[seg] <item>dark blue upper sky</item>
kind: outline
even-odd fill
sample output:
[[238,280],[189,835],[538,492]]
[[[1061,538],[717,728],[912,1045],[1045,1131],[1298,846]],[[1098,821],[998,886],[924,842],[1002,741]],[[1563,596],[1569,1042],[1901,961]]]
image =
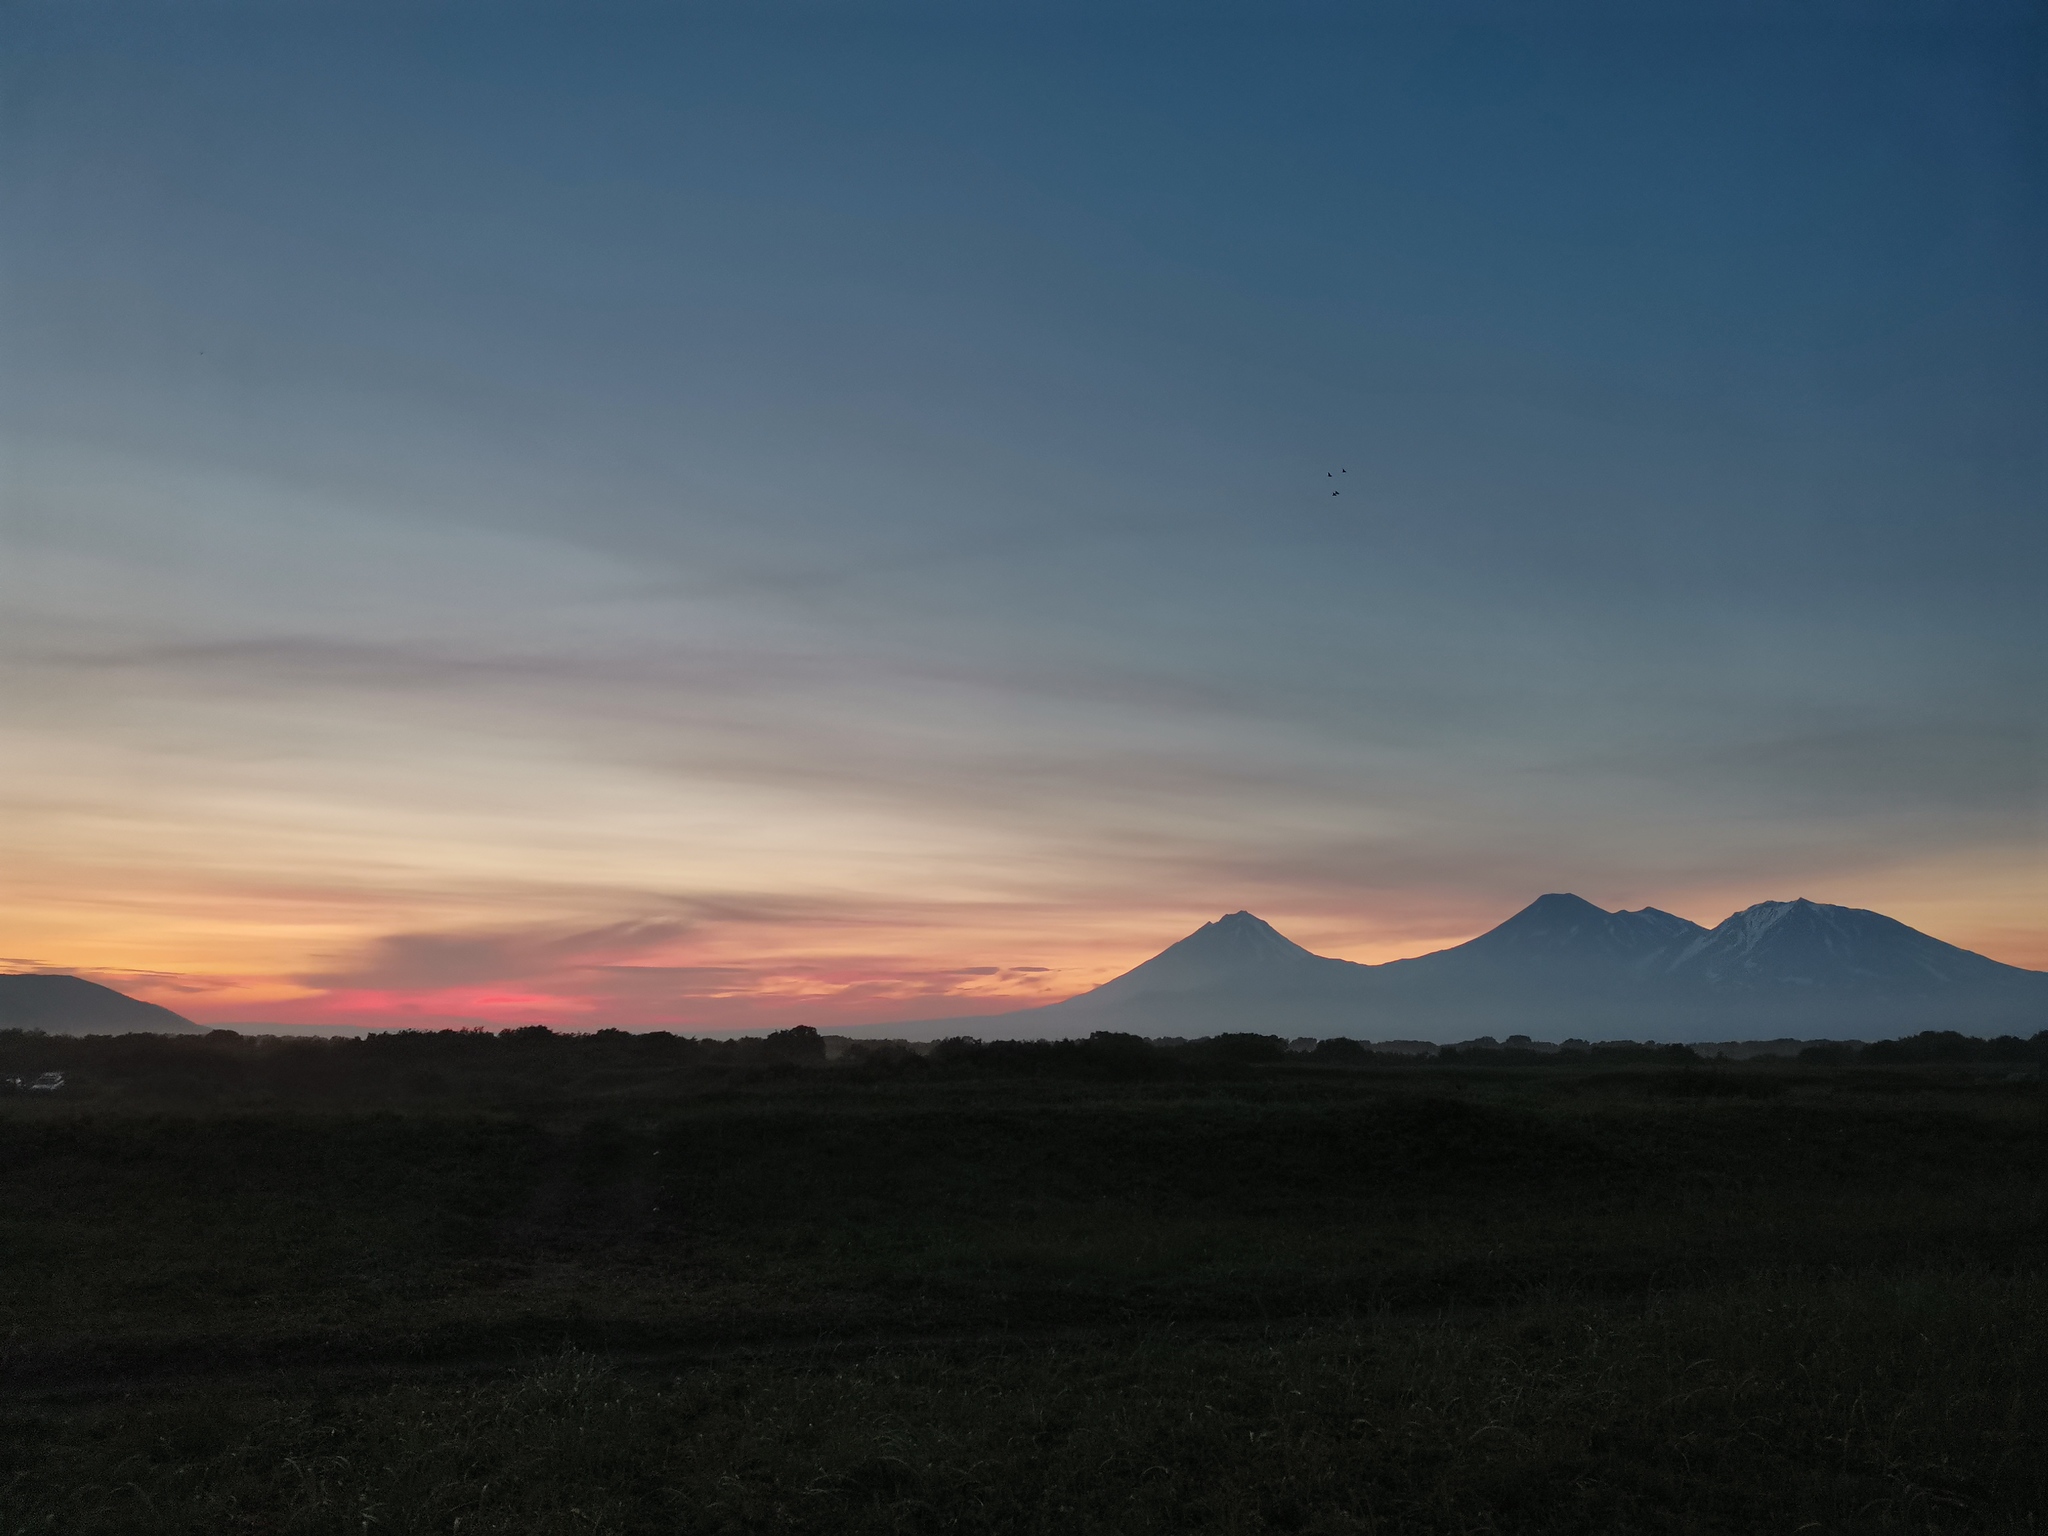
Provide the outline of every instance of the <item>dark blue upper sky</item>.
[[[2021,944],[2041,894],[2048,294],[2043,20],[2032,6],[376,6],[17,5],[5,14],[5,358],[11,698],[35,751],[167,868],[212,834],[269,869],[314,802],[353,838],[402,840],[479,757],[531,765],[505,797],[579,847],[654,837],[662,861],[558,869],[529,848],[516,901],[467,853],[323,876],[361,898],[342,931],[633,918],[748,893],[815,916],[873,903],[937,930],[988,911],[1298,910],[1366,950],[1567,882],[1611,902],[1874,892]],[[603,828],[580,808],[617,794],[703,807],[726,841]],[[45,787],[28,794],[55,870],[83,812]],[[769,851],[796,818],[820,861]]]

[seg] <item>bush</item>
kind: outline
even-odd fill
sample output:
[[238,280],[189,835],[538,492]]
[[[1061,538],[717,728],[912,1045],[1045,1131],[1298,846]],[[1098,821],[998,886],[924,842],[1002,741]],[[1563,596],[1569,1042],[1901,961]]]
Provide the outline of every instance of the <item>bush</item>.
[[777,1060],[803,1064],[821,1064],[825,1058],[825,1043],[817,1030],[810,1026],[798,1026],[769,1034],[763,1044],[768,1054]]
[[1369,1060],[1369,1053],[1360,1042],[1347,1038],[1336,1038],[1319,1041],[1312,1054],[1312,1059],[1320,1063],[1346,1065],[1361,1065]]
[[1966,1036],[1953,1031],[1924,1031],[1904,1039],[1876,1042],[1864,1047],[1860,1059],[1870,1064],[1905,1065],[1974,1062],[2003,1062],[2048,1061],[2048,1031],[2039,1032],[2027,1041],[2009,1035],[1988,1040]]
[[1208,1053],[1223,1062],[1253,1064],[1280,1061],[1286,1054],[1286,1042],[1279,1036],[1251,1033],[1225,1033],[1212,1037],[1206,1044]]

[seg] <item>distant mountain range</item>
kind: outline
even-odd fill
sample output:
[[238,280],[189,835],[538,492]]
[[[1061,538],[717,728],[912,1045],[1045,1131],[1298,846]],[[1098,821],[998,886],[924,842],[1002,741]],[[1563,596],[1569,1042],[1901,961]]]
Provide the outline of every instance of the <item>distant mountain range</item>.
[[1197,1036],[1238,1029],[1295,1036],[1452,1040],[1517,1033],[1552,1039],[1880,1038],[1927,1029],[2030,1033],[2048,1026],[2048,973],[2022,970],[1942,942],[1879,913],[1801,900],[1757,903],[1710,929],[1654,908],[1610,913],[1574,895],[1550,893],[1472,941],[1428,955],[1372,966],[1314,955],[1247,911],[1227,914],[1108,983],[1060,1004],[979,1017],[921,1021],[874,1030],[923,1038],[962,1032],[989,1038],[1048,1038],[1111,1030],[1147,1035]]
[[[859,1033],[925,1039],[965,1033],[988,1039],[1056,1038],[1109,1030],[1152,1036],[1197,1036],[1236,1031],[1302,1036],[1447,1041],[1516,1034],[1552,1039],[1720,1040],[1770,1037],[1879,1039],[1930,1029],[2029,1034],[2048,1027],[2048,974],[2009,966],[1932,938],[1880,913],[1801,900],[1758,903],[1710,929],[1654,908],[1610,913],[1572,894],[1549,894],[1464,945],[1374,966],[1314,955],[1247,911],[1224,915],[1103,986],[1057,1004],[997,1014],[861,1027]],[[0,975],[0,1027],[61,1033],[196,1032],[202,1027],[168,1010],[73,975]]]
[[118,991],[74,976],[34,974],[0,974],[0,1029],[19,1029],[70,1034],[147,1032],[158,1033],[194,1033],[202,1027],[164,1007],[135,999]]

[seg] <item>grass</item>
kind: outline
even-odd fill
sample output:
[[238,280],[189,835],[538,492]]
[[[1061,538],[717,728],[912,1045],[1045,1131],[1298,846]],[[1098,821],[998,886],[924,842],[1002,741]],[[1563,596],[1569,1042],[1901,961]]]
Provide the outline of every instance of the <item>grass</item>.
[[[1327,1067],[1254,1060],[1068,1076],[870,1062],[852,1069],[626,1043],[446,1044],[430,1067],[368,1052],[292,1060],[252,1043],[181,1043],[180,1072],[72,1061],[75,1095],[0,1100],[0,1532],[1674,1531],[2039,1531],[2048,1521],[2048,1315],[2042,1086],[1938,1066]],[[669,1050],[634,1074],[618,1054]]]

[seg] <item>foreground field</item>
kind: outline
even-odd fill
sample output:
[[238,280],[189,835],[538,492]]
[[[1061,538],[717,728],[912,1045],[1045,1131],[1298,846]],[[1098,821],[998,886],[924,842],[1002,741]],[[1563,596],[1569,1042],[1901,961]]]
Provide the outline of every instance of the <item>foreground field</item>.
[[2042,1086],[2015,1073],[1803,1065],[1339,1066],[1101,1054],[1045,1064],[879,1058],[850,1066],[631,1043],[534,1039],[385,1049],[195,1041],[68,1057],[65,1094],[0,1100],[0,1321],[6,1349],[0,1532],[1295,1531],[2038,1531],[2048,1524],[2048,1350]]

